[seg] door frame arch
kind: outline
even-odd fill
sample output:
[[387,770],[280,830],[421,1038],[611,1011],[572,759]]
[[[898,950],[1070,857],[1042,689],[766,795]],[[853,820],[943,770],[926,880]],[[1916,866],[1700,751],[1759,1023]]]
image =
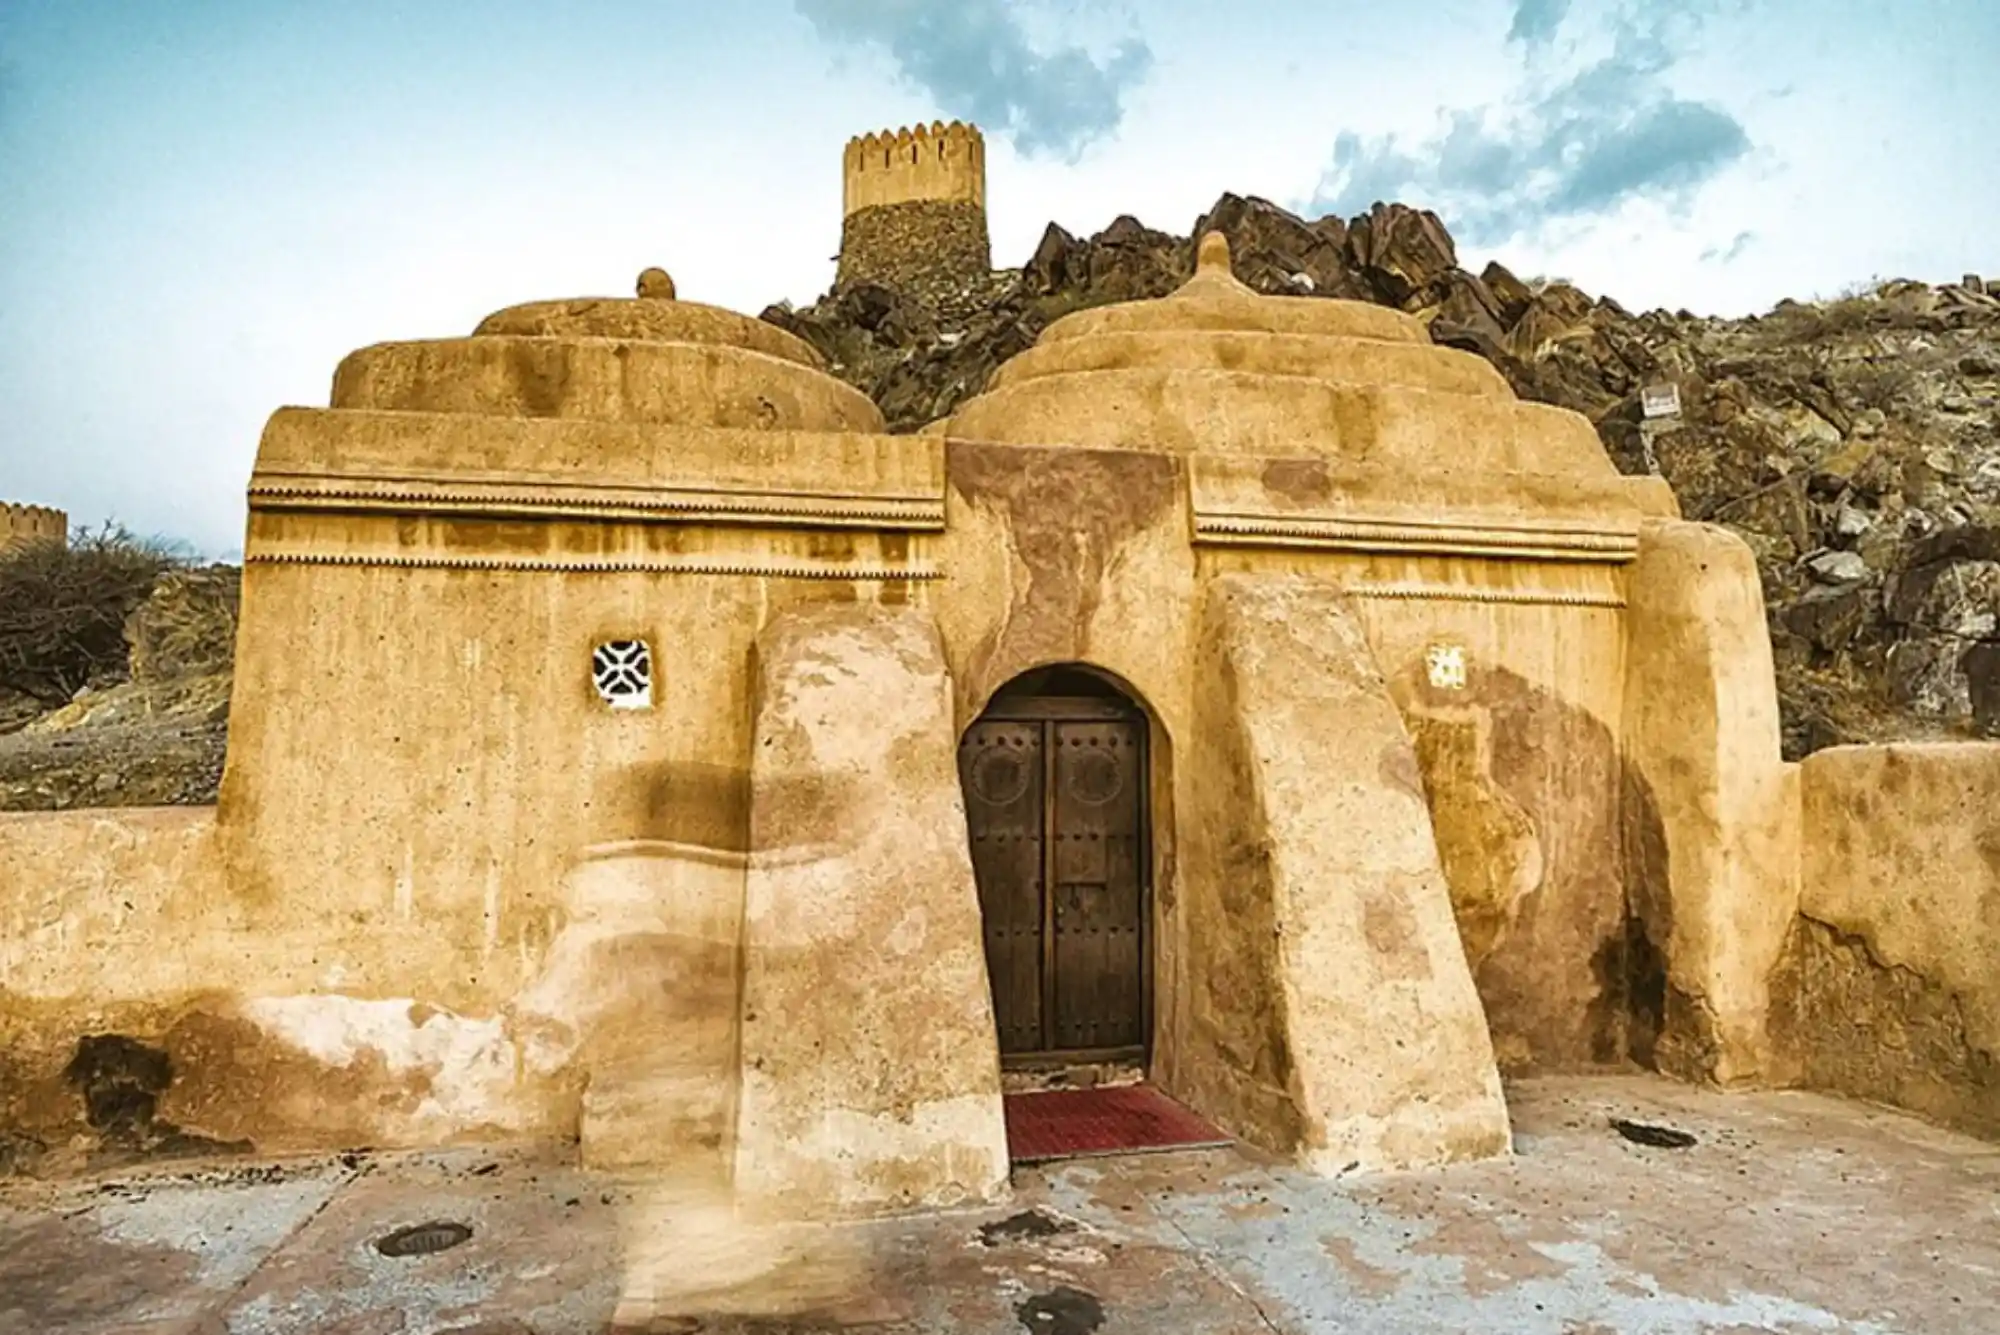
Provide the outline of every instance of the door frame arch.
[[[992,992],[1001,1064],[1010,1069],[1108,1062],[1150,1065],[1155,1047],[1157,922],[1155,914],[1154,715],[1137,692],[1110,673],[1083,663],[1055,663],[1021,673],[998,688],[960,736],[960,778],[967,814],[967,830],[979,892],[989,988]],[[1128,786],[1134,796],[1132,847],[1126,859],[1132,883],[1131,929],[1136,935],[1134,1042],[1107,1046],[1065,1046],[1054,1038],[1061,1022],[1057,914],[1057,871],[1058,745],[1065,724],[1122,728],[1136,756]],[[1020,893],[1017,886],[996,886],[992,862],[982,863],[980,811],[967,759],[982,726],[1002,724],[1039,729],[1041,847],[1039,884],[1041,931],[1038,942],[1041,1045],[1032,1051],[1008,1048],[1005,1007],[996,983],[992,912],[997,894]]]

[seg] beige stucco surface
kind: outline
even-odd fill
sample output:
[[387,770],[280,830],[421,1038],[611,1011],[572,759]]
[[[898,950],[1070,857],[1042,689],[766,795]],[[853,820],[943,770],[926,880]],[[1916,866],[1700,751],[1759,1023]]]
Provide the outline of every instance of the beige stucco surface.
[[1190,1030],[1168,1084],[1241,1135],[1329,1172],[1411,1167],[1507,1152],[1507,1118],[1485,1023],[1455,928],[1413,748],[1347,598],[1324,581],[1223,576],[1208,588],[1196,671],[1206,684],[1197,707],[1203,749],[1195,754],[1183,834],[1189,938],[1201,944],[1189,959]]
[[736,1184],[745,1197],[785,1215],[870,1213],[986,1202],[1005,1194],[1008,1162],[991,997],[986,983],[979,909],[955,764],[957,730],[941,641],[929,615],[916,609],[833,604],[792,611],[773,620],[758,640],[756,717],[751,755],[751,858],[744,914],[744,987],[740,1122],[736,1144]]
[[1900,1105],[1990,1136],[2000,1133],[2000,745],[1960,743],[1833,748],[1810,755],[1800,766],[1801,839],[1799,915],[1777,986],[1776,1027],[1790,1078],[1813,1086]]
[[1646,524],[1632,575],[1624,737],[1629,760],[1625,800],[1627,873],[1631,903],[1663,976],[1654,1060],[1669,1073],[1730,1083],[1767,1075],[1769,982],[1796,905],[1796,781],[1781,759],[1775,684],[1761,591],[1752,554],[1740,539],[1716,526],[1659,519]]
[[916,201],[950,201],[985,207],[985,158],[983,136],[975,127],[954,120],[868,134],[849,139],[843,154],[843,214],[850,216],[862,210]]
[[[1654,1057],[1677,1072],[1731,1079],[1761,1071],[1767,976],[1795,910],[1792,779],[1780,764],[1755,568],[1716,531],[1679,523],[1658,480],[1620,479],[1582,418],[1514,400],[1482,362],[1432,346],[1409,316],[1350,303],[1259,298],[1229,277],[1227,249],[1207,242],[1198,276],[1172,299],[1073,315],[936,430],[897,437],[800,342],[740,315],[676,301],[658,273],[641,299],[538,302],[496,313],[471,337],[365,348],[342,364],[329,408],[274,413],[253,476],[227,774],[216,812],[0,819],[1,1017],[20,1043],[0,1089],[13,1124],[54,1139],[82,1129],[88,1096],[63,1070],[82,1034],[110,1033],[165,1054],[161,1120],[263,1147],[579,1137],[588,1163],[722,1180],[783,1214],[870,1213],[992,1198],[1004,1180],[995,1041],[954,751],[961,731],[1021,672],[1078,663],[1123,687],[1149,719],[1153,1077],[1235,1131],[1329,1173],[1505,1152],[1496,1068],[1565,1068]],[[590,682],[595,647],[636,638],[654,654],[649,707],[610,709]],[[1647,968],[1665,978],[1665,1035],[1645,1032]]]

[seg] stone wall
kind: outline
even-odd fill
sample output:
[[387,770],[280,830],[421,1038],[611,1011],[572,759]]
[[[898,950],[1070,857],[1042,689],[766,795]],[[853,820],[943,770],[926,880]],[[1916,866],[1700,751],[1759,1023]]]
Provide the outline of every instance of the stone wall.
[[1978,743],[1838,747],[1810,755],[1800,766],[1801,838],[1800,911],[1773,986],[1773,1039],[1789,1082],[1897,1105],[1978,1134],[2000,1136],[2000,859],[2000,746]]
[[17,544],[48,539],[66,540],[68,523],[66,512],[48,507],[0,503],[0,551]]
[[980,204],[960,201],[923,200],[863,208],[845,218],[837,281],[839,287],[873,282],[936,304],[985,277],[992,270],[986,217]]

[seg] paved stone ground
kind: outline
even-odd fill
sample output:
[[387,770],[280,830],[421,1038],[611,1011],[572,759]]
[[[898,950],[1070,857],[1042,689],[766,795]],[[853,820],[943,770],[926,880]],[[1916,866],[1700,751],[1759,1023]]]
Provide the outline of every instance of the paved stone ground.
[[[997,1209],[835,1231],[761,1231],[729,1221],[725,1204],[695,1184],[632,1184],[517,1154],[463,1152],[212,1166],[49,1186],[17,1182],[0,1191],[0,1332],[176,1335],[318,1332],[322,1335],[568,1335],[572,1332],[1030,1332],[1038,1334],[1519,1331],[1527,1335],[1678,1335],[1682,1332],[2000,1332],[2000,1149],[1876,1109],[1803,1094],[1716,1095],[1641,1076],[1533,1079],[1510,1087],[1519,1151],[1511,1162],[1328,1183],[1227,1150],[1082,1161],[1018,1174],[1016,1203]],[[461,1247],[412,1260],[384,1257],[370,1243],[395,1228],[434,1219],[462,1220],[475,1231]],[[1693,1132],[1691,1148],[1635,1145],[1609,1127],[1618,1116]]]

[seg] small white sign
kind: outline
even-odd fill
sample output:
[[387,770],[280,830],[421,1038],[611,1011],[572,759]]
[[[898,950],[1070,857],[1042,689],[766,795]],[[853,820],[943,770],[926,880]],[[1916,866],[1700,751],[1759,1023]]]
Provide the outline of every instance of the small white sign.
[[1463,690],[1467,680],[1463,646],[1438,644],[1429,647],[1426,653],[1426,663],[1429,682],[1434,688],[1446,690]]
[[1641,391],[1642,413],[1647,419],[1671,416],[1678,416],[1681,412],[1680,398],[1677,385],[1672,383],[1645,386]]

